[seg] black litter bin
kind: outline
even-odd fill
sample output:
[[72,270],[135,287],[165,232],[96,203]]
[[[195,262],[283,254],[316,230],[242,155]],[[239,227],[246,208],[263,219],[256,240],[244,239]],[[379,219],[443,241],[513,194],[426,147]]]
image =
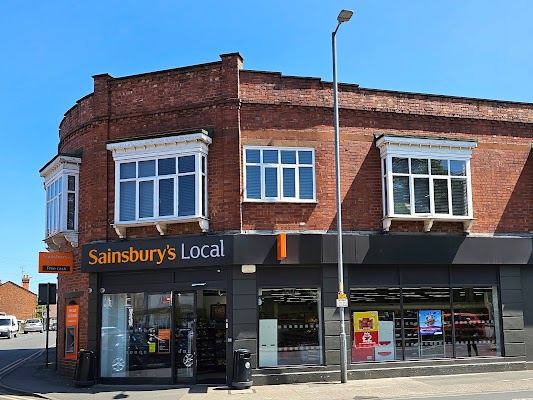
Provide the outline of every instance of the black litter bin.
[[233,358],[233,377],[232,386],[238,389],[246,389],[251,387],[253,383],[252,381],[251,368],[251,353],[246,349],[238,349],[234,351]]
[[80,350],[78,353],[74,379],[74,385],[84,387],[92,386],[95,382],[95,356],[93,351],[87,350]]

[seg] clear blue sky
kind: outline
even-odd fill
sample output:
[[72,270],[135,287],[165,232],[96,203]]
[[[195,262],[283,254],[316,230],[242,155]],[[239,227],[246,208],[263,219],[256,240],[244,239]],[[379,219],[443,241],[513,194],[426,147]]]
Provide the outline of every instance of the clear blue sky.
[[58,126],[65,113],[78,99],[93,91],[92,75],[106,72],[117,77],[208,62],[219,61],[219,53],[240,52],[245,59],[244,68],[280,72],[287,75],[312,76],[331,81],[331,32],[335,29],[337,13],[344,8],[356,11],[351,21],[341,27],[338,35],[339,81],[358,84],[362,87],[527,102],[533,102],[533,0],[309,0],[285,0],[137,1],[94,0],[77,2],[64,0],[42,1],[2,0],[0,4],[0,132],[1,136],[0,159],[2,178],[0,193],[0,280],[20,283],[23,271],[32,277],[30,288],[36,292],[38,283],[57,280],[54,274],[37,274],[38,251],[44,251],[44,191],[38,170],[57,153]]

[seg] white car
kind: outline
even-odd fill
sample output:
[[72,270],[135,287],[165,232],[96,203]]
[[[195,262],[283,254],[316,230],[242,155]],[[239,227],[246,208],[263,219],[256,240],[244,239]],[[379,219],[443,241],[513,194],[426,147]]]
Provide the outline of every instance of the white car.
[[11,315],[0,315],[0,336],[6,336],[9,340],[12,336],[17,337],[18,327],[18,323],[16,317]]
[[28,319],[24,324],[23,328],[25,335],[29,332],[38,332],[43,333],[43,325],[41,320],[39,319],[34,318],[32,319]]

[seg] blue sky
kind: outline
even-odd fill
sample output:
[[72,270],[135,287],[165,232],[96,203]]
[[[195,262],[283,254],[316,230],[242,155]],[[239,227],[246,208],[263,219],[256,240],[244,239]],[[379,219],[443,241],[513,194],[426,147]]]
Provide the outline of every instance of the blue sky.
[[259,2],[251,0],[143,1],[71,1],[3,0],[0,4],[1,61],[0,66],[0,164],[3,179],[0,200],[2,213],[0,231],[0,280],[20,283],[23,271],[31,276],[31,289],[36,292],[38,283],[56,282],[56,275],[37,273],[38,251],[44,251],[44,191],[38,170],[57,153],[58,127],[65,112],[79,99],[93,90],[93,75],[106,72],[116,77],[215,61],[224,53],[240,52],[245,59],[244,68],[249,69],[281,72],[286,75],[311,76],[331,81],[331,32],[335,29],[338,12],[343,8],[355,10],[352,20],[341,27],[337,38],[339,82],[358,83],[362,87],[525,102],[533,102],[533,26],[530,19],[533,14],[533,0],[309,0],[272,0]]

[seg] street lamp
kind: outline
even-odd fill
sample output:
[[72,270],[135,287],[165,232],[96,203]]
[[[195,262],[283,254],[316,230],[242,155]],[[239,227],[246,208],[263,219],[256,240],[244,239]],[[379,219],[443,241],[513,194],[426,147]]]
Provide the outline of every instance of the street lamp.
[[[332,35],[333,76],[334,100],[334,123],[335,145],[336,192],[337,230],[338,278],[339,282],[338,295],[338,299],[346,301],[346,296],[344,292],[343,261],[342,231],[341,214],[340,166],[339,134],[338,109],[338,90],[337,73],[336,50],[336,34],[341,24],[350,20],[353,14],[352,10],[342,10],[337,17],[338,25]],[[340,324],[340,352],[341,374],[341,383],[347,383],[347,348],[345,327],[344,304],[339,304]]]

